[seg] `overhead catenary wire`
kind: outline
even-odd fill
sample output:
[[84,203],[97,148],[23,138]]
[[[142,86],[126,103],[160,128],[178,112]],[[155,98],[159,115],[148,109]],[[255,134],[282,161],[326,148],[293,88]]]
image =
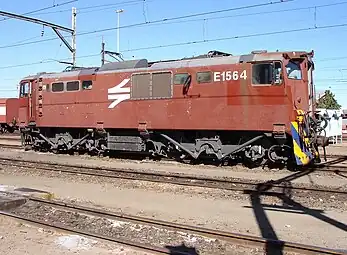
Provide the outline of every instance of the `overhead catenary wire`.
[[[343,1],[341,2],[318,5],[304,7],[300,7],[287,9],[278,10],[266,11],[249,13],[226,16],[212,17],[200,19],[193,19],[185,21],[183,22],[190,22],[199,21],[207,19],[212,20],[217,19],[221,19],[235,17],[239,17],[250,16],[267,14],[296,11],[314,9],[327,7],[347,4],[347,1]],[[111,7],[107,7],[100,9],[96,10],[92,10],[95,8],[112,5],[113,6],[118,6],[124,4],[141,4],[145,2],[147,3],[151,1],[156,1],[154,0],[137,0],[135,1],[130,1],[122,2],[115,4],[108,4],[85,7],[83,7],[79,8],[78,13],[79,14],[87,13],[106,10],[108,9],[112,9]],[[71,11],[70,9],[64,9],[66,10],[61,10],[49,12],[40,13],[36,13],[36,15],[45,14],[53,14],[55,13]],[[86,12],[84,12],[79,10],[84,10],[82,9],[93,9],[91,10]],[[172,24],[177,22],[174,22],[170,23],[166,22],[162,25],[167,24]],[[144,23],[144,25],[146,24],[150,25],[152,23],[150,22],[146,22],[148,23]]]
[[[177,46],[193,44],[203,43],[228,40],[252,37],[271,35],[286,33],[305,31],[312,30],[325,29],[337,27],[343,27],[347,26],[347,24],[337,24],[335,25],[324,26],[318,27],[311,27],[307,28],[297,29],[283,31],[276,31],[272,32],[244,35],[229,37],[209,39],[205,40],[177,43],[165,45],[161,45],[138,48],[126,50],[126,52],[133,51],[137,51],[149,49],[163,48]],[[0,69],[12,68],[16,67],[25,66],[33,64],[39,64],[50,63],[48,62],[41,61],[39,62],[9,66],[0,67]],[[0,48],[13,47],[25,44],[31,44],[37,42],[56,40],[56,38],[51,38],[43,40],[37,41],[20,44],[7,46],[0,46]],[[118,29],[116,28],[109,28],[105,29],[87,32],[78,35],[90,34],[111,29]],[[347,1],[343,2],[316,6],[317,7],[323,7],[335,5],[340,4],[346,4]],[[183,16],[171,18],[160,20],[162,22],[169,20],[184,18],[188,17],[187,15]],[[124,28],[138,25],[140,24],[132,24],[134,25],[128,25],[119,28]],[[198,14],[191,14],[194,16],[206,14],[207,13],[200,13]],[[159,20],[151,22],[146,22],[148,23],[159,22]],[[78,58],[88,57],[91,55],[86,56],[82,56]],[[290,10],[300,9],[302,8],[296,8]],[[224,9],[225,12],[226,10],[231,10],[232,9]],[[236,7],[239,8],[247,8],[245,7]],[[312,6],[306,8],[314,8]],[[223,10],[218,10],[218,12],[223,11]],[[146,24],[146,23],[141,23],[141,25]],[[285,9],[281,11],[286,11]],[[96,54],[92,56],[97,56]]]
[[[97,11],[109,9],[112,9],[117,6],[129,5],[138,4],[143,4],[141,3],[145,0],[133,0],[129,1],[125,1],[111,4],[106,4],[96,5],[81,7],[78,8],[78,14],[82,13],[79,11],[81,10],[87,10],[97,9]],[[62,10],[53,11],[47,12],[40,12],[35,14],[35,15],[39,15],[52,14],[66,12],[71,12],[71,9],[64,9]],[[99,9],[97,8],[102,8],[104,9]],[[157,1],[155,0],[150,0],[153,1]]]
[[[268,32],[264,33],[259,33],[243,35],[227,37],[218,38],[201,40],[185,42],[169,44],[144,47],[136,48],[122,51],[124,52],[129,52],[145,50],[152,49],[166,48],[170,47],[183,46],[188,45],[205,43],[212,42],[232,40],[247,38],[266,36],[281,34],[299,32],[312,31],[325,29],[329,29],[343,27],[347,27],[347,23],[342,23],[344,24],[339,24],[323,26],[318,27],[316,26],[304,28],[288,30],[284,30]],[[16,65],[0,67],[0,69],[14,68],[17,67],[26,66],[34,64],[39,64],[48,63],[53,61],[45,62],[42,61],[38,62]],[[94,55],[81,56],[77,58],[80,58],[93,56],[97,56],[100,54],[92,54]],[[58,61],[69,60],[67,59],[62,59]]]
[[37,35],[36,36],[24,39],[23,39],[19,41],[13,42],[13,44],[21,43],[35,39],[42,37]]
[[[136,0],[138,1],[134,1],[120,2],[115,4],[111,4],[87,7],[82,7],[78,9],[77,13],[78,15],[91,13],[108,10],[113,10],[114,8],[127,7],[142,4],[146,1],[146,3],[149,2],[159,1],[161,0]],[[40,15],[51,14],[66,12],[72,10],[66,9],[65,10],[48,12],[35,14],[36,16]],[[103,8],[102,7],[102,6],[108,6]]]
[[[71,0],[69,1],[58,4],[60,3],[57,4],[54,4],[51,6],[46,7],[35,10],[21,14],[22,15],[26,15],[31,14],[45,10],[54,8],[69,4],[74,3],[72,2],[76,2],[79,0]],[[10,19],[13,19],[9,17],[5,17],[7,18],[0,19],[0,22],[3,21]]]
[[[96,30],[77,33],[76,36],[80,36],[98,33],[110,31],[127,28],[142,26],[144,25],[160,23],[169,21],[185,19],[192,17],[194,17],[214,14],[233,11],[253,8],[279,4],[295,1],[296,0],[279,0],[281,1],[269,2],[260,4],[256,4],[250,5],[231,8],[212,11],[192,14],[188,15],[179,16],[170,18],[166,18],[152,21],[138,23],[116,27],[107,28]],[[33,44],[56,40],[59,38],[53,37],[51,38],[44,39],[42,40],[38,40],[30,42],[15,44],[0,46],[0,49],[10,48],[15,47]],[[65,37],[69,37],[71,36],[67,36]]]
[[[251,37],[260,36],[274,35],[280,33],[286,33],[306,31],[310,30],[325,29],[340,27],[345,27],[347,24],[337,24],[335,25],[325,26],[308,28],[298,29],[283,31],[245,35],[230,37],[220,38],[216,38],[209,40],[204,40],[188,42],[183,42],[178,45],[160,45],[141,48],[137,48],[133,49],[125,50],[126,52],[133,51],[137,51],[149,49],[162,48],[193,44],[217,41],[221,41],[228,40]],[[336,5],[347,4],[347,1],[344,2],[313,6],[271,11],[258,12],[232,15],[219,17],[213,17],[198,19],[193,19],[181,21],[178,22],[185,22],[198,21],[206,19],[216,19],[234,17],[248,16],[255,15],[277,12],[279,13],[284,12],[304,10],[311,9],[315,7],[320,8]],[[163,19],[159,21],[148,22],[144,22],[140,24],[134,24],[121,27],[119,29],[148,25],[164,23],[162,25],[169,24],[171,19]],[[37,62],[10,66],[4,67],[0,67],[0,69],[12,68],[16,67],[25,66],[36,64],[42,64],[51,63],[57,61],[41,61]],[[92,34],[101,32],[108,31],[116,30],[118,28],[105,28],[108,30],[102,29],[103,30],[87,31],[77,35],[81,36],[88,34]],[[335,57],[322,59],[319,61],[327,61],[344,59],[347,57]],[[100,55],[98,54],[93,54],[91,55],[80,56],[76,58],[82,58],[95,57]],[[332,82],[339,82],[339,84],[344,84],[344,81],[340,81],[330,80]],[[68,60],[69,58],[59,60],[59,61]],[[49,41],[52,39],[47,39],[43,41]],[[337,88],[341,90],[344,90],[344,88]],[[74,2],[73,0],[68,2]],[[30,41],[29,44],[33,44]],[[346,68],[341,70],[347,70]],[[179,18],[183,16],[177,17]]]
[[347,27],[347,23],[342,23],[344,24],[340,24],[321,26],[317,26],[304,28],[287,30],[276,31],[261,33],[259,33],[243,35],[227,37],[218,38],[201,40],[186,42],[177,43],[162,45],[150,46],[146,47],[136,48],[125,50],[122,52],[138,51],[152,49],[165,48],[178,46],[182,46],[194,44],[198,44],[212,42],[231,40],[238,39],[255,37],[281,34],[297,32],[311,31],[318,30],[334,28],[343,27]]
[[347,70],[347,68],[345,64],[343,67],[339,66],[327,66],[319,67],[319,70],[334,70],[332,71],[337,70],[342,71]]
[[[326,29],[340,27],[347,27],[347,23],[343,23],[345,24],[340,24],[332,25],[317,27],[311,27],[299,29],[285,30],[262,33],[244,35],[228,37],[220,38],[209,39],[197,41],[194,41],[178,43],[162,45],[144,47],[140,48],[135,48],[122,51],[125,52],[136,51],[152,49],[172,47],[177,46],[181,46],[193,44],[197,44],[211,42],[230,40],[254,37],[273,35],[287,33],[300,32],[314,30]],[[0,69],[4,69],[25,66],[35,64],[40,64],[54,62],[56,61],[40,61],[38,62],[30,63],[26,64],[14,65],[10,66],[0,67]],[[100,54],[94,54],[92,55],[81,56],[77,58],[80,58],[93,56],[97,56]],[[62,59],[58,61],[62,61],[67,60],[69,59]]]
[[[268,11],[256,12],[240,14],[228,15],[213,17],[206,18],[192,19],[186,20],[182,22],[183,21],[170,22],[166,22],[158,25],[163,25],[179,23],[193,22],[200,21],[210,20],[223,19],[230,18],[243,17],[260,15],[277,13],[290,12],[304,10],[308,10],[317,8],[321,8],[339,5],[343,5],[347,4],[347,1],[343,1],[345,2],[334,3],[321,5],[317,5],[305,7],[301,7],[295,8],[276,10]],[[147,24],[150,25],[152,24]]]
[[[193,19],[183,21],[167,22],[167,21],[180,19],[189,17],[187,16],[183,16],[171,18],[162,19],[158,20],[139,23],[121,26],[119,28],[115,27],[79,33],[75,36],[80,36],[110,31],[120,29],[139,27],[149,25],[164,25],[176,23],[181,23],[188,22],[199,21],[207,19],[211,20],[214,19],[221,19],[226,18],[237,17],[257,15],[272,13],[277,12],[277,13],[282,12],[286,12],[302,10],[310,9],[315,8],[321,8],[338,5],[347,4],[347,0],[342,2],[334,3],[304,7],[287,9],[270,11],[259,12],[242,14],[214,17],[198,19]],[[0,46],[0,49],[16,47],[33,44],[51,41],[58,40],[55,36],[54,38],[50,38],[22,43],[16,43],[9,45]],[[226,9],[222,10],[218,10],[217,12],[225,11],[229,11],[232,9]],[[202,13],[198,15],[206,14],[207,13]],[[134,2],[133,0],[128,2]],[[70,36],[65,36],[68,37]]]
[[334,57],[321,59],[320,62],[333,61],[339,60],[343,60],[347,59],[347,56],[341,56],[339,57]]
[[[82,7],[78,8],[79,10],[79,14],[84,13],[86,13],[110,9],[116,6],[127,4],[140,4],[147,3],[151,1],[157,1],[155,0],[133,0],[131,1],[127,1],[111,4],[107,4],[97,5]],[[270,5],[273,4],[291,2],[296,0],[282,0],[280,1],[264,3],[260,4],[255,4],[253,5],[254,7]],[[70,11],[69,9],[65,9],[63,10],[54,11],[48,12],[38,13],[35,15],[48,14],[52,14],[62,12],[66,12]],[[85,10],[87,9],[92,9],[92,10],[93,11],[84,12],[80,12],[81,10]],[[217,11],[211,11],[210,14],[219,13],[218,9]],[[240,7],[240,9],[234,9],[236,10],[240,10],[244,9],[244,7]],[[93,10],[94,8],[99,10]],[[97,8],[101,8],[103,9],[100,9]],[[101,7],[106,7],[104,8]]]
[[[66,61],[71,59],[69,58],[63,58],[65,59],[60,59],[56,60],[52,59],[53,60],[47,59],[49,60],[43,60],[35,62],[21,64],[5,66],[0,67],[0,69],[8,69],[20,67],[33,65],[44,64],[57,62],[62,61]],[[82,58],[86,58],[100,56],[99,52],[98,54],[93,54],[81,56],[75,57],[78,59]]]

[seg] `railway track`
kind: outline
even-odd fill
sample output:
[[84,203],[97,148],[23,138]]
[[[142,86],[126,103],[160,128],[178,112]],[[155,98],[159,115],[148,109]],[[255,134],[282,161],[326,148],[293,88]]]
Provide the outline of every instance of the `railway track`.
[[[10,137],[5,137],[5,138],[0,136],[0,147],[14,149],[23,149],[23,146],[20,144],[15,144],[1,143],[1,141],[11,141],[20,142],[20,138],[13,136],[15,137],[8,136]],[[330,154],[325,157],[330,161],[336,159],[342,158],[346,158],[345,160],[347,163],[347,155],[335,154]],[[324,161],[321,163],[323,165],[327,163]],[[165,160],[165,159],[162,161],[166,161],[171,162],[171,160]],[[324,171],[326,170],[321,170],[321,168],[319,168],[319,171]],[[328,168],[333,169],[332,167],[328,167]],[[343,168],[344,166],[342,165],[341,167]],[[344,172],[343,170],[342,172]]]
[[[335,154],[337,155],[329,154],[331,155],[327,155],[327,161],[323,161],[323,162],[314,167],[307,167],[304,169],[315,170],[315,172],[331,172],[337,174],[347,174],[347,155],[344,155],[346,156]],[[6,143],[4,144],[0,143],[0,147],[12,149],[23,149],[23,147],[19,144],[10,144]],[[10,141],[17,141],[18,137],[14,136],[8,136],[4,139]],[[163,160],[163,162],[171,162],[173,161],[167,160]],[[3,139],[0,135],[0,141]],[[101,170],[105,170],[104,168],[100,168]],[[337,160],[338,162],[336,163],[333,162]]]
[[[21,141],[21,140],[20,136],[16,135],[5,135],[1,136],[0,134],[0,147],[8,148],[19,149],[23,148],[21,144],[19,144]],[[337,154],[329,154],[325,156],[328,158],[326,159],[331,159],[343,157],[347,155]],[[7,142],[18,142],[18,144],[10,144],[6,143]],[[6,142],[5,143],[1,143],[4,142]],[[334,146],[336,146],[335,144]],[[341,145],[340,147],[342,147]],[[322,156],[323,158],[323,155]]]
[[[177,173],[165,173],[152,170],[148,170],[144,171],[124,168],[116,168],[90,167],[66,164],[59,164],[47,162],[41,162],[29,160],[16,159],[0,157],[0,168],[3,168],[7,166],[20,168],[62,173],[111,178],[123,179],[128,180],[145,181],[159,183],[171,184],[185,186],[197,187],[245,192],[263,191],[268,190],[282,192],[289,189],[296,191],[318,192],[331,193],[343,195],[347,194],[347,191],[343,190],[320,187],[316,186],[316,187],[299,184],[291,184],[291,186],[286,185],[286,182],[291,181],[285,179],[261,183],[257,180],[247,180],[231,178],[215,178]],[[306,174],[305,172],[298,172],[295,178],[297,178]]]
[[[114,220],[128,223],[144,225],[177,233],[185,233],[219,240],[236,245],[240,245],[252,248],[255,247],[269,251],[269,249],[281,250],[284,252],[293,252],[301,254],[347,254],[340,251],[297,243],[268,239],[255,236],[245,235],[237,233],[227,232],[192,226],[158,220],[151,218],[140,217],[118,213],[71,204],[65,202],[49,200],[27,196],[27,200],[40,205],[52,207],[56,210],[60,210],[73,213],[74,215],[79,214],[87,215],[93,217],[102,218],[110,220]],[[40,220],[38,216],[39,213],[23,215],[23,213],[17,213],[15,208],[10,212],[0,211],[1,215],[13,218],[41,226],[94,238],[109,241],[134,247],[157,254],[188,254],[184,252],[177,251],[149,243],[145,241],[140,242],[129,239],[121,238],[111,234],[107,235],[88,230],[82,228],[78,226],[70,226],[69,222],[63,221],[55,220],[46,214],[42,218],[46,220]],[[218,254],[217,252],[212,254]]]
[[14,144],[0,144],[0,148],[3,147],[1,148],[16,149],[20,149],[24,148],[20,145]]
[[12,134],[11,135],[7,134],[5,135],[0,135],[0,148],[16,149],[20,149],[24,148],[21,146],[21,140],[20,136]]

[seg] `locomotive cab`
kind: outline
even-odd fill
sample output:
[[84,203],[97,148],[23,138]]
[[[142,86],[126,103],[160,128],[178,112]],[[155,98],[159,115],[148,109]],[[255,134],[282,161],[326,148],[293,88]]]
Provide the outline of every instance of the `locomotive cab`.
[[[282,111],[281,107],[286,104],[291,106],[291,109],[287,108],[289,120],[288,122],[279,122],[273,124],[273,134],[278,144],[271,147],[268,154],[271,161],[275,162],[283,160],[282,152],[287,145],[287,134],[292,140],[290,147],[297,165],[306,165],[316,160],[319,162],[318,146],[326,147],[328,139],[322,134],[321,119],[317,119],[315,101],[315,93],[313,81],[313,76],[314,64],[312,60],[313,52],[309,53],[301,52],[290,52],[281,54],[262,52],[256,54],[251,62],[252,66],[252,85],[258,87],[256,94],[269,98],[274,97],[286,99],[278,104],[274,114]],[[265,104],[273,103],[268,101]]]
[[305,165],[315,161],[320,162],[318,146],[324,147],[324,151],[325,153],[325,148],[328,144],[328,139],[322,132],[324,128],[321,124],[324,120],[320,118],[317,118],[315,100],[315,91],[313,81],[313,76],[314,64],[312,60],[313,52],[306,54],[302,54],[298,57],[284,54],[284,62],[286,73],[286,84],[291,88],[295,117],[291,123],[291,134],[292,136],[294,153],[297,165]]
[[34,83],[37,81],[34,79],[25,79],[20,82],[19,89],[19,127],[22,128],[26,127],[26,126],[30,125],[30,122],[35,122],[35,110],[34,112],[35,107],[33,97],[34,88],[35,90]]
[[283,54],[283,65],[285,70],[286,80],[286,84],[291,87],[293,98],[292,98],[295,108],[303,110],[312,113],[315,109],[315,100],[313,80],[313,68],[314,66],[311,57],[313,57],[313,52],[310,53],[298,55],[294,53],[290,57],[289,53]]

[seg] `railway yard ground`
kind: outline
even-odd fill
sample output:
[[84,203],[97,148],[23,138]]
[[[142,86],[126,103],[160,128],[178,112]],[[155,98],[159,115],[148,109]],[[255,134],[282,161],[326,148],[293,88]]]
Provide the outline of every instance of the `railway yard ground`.
[[[342,254],[347,253],[347,170],[346,166],[347,144],[330,145],[327,149],[329,160],[338,159],[338,163],[305,172],[269,169],[247,169],[241,166],[218,167],[206,165],[189,166],[181,163],[167,162],[160,162],[63,155],[37,153],[15,149],[18,140],[9,138],[0,142],[14,146],[0,149],[0,205],[2,212],[0,219],[0,239],[1,247],[13,248],[10,254],[22,254],[30,248],[30,254],[78,254]],[[332,251],[306,247],[299,248],[296,244],[321,247]],[[292,243],[281,243],[273,244],[274,239]],[[264,187],[263,192],[255,191],[256,187]],[[9,250],[0,249],[3,254],[9,254]],[[13,206],[6,201],[16,201]],[[232,233],[245,235],[234,237]],[[60,225],[59,230],[51,225]],[[267,184],[261,186],[255,184]]]

